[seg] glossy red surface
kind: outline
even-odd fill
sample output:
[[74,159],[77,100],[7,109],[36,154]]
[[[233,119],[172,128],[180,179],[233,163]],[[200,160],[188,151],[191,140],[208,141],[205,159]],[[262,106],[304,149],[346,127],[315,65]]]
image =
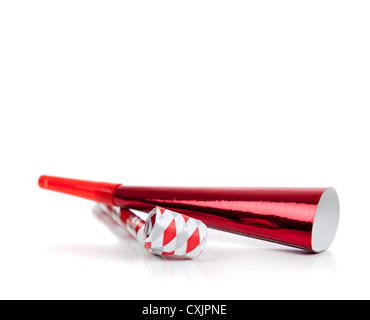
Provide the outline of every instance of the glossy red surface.
[[39,185],[41,188],[59,192],[80,197],[91,200],[108,205],[113,205],[113,201],[112,196],[114,190],[119,184],[110,183],[102,182],[96,182],[83,180],[64,178],[44,175],[39,178]]
[[149,212],[157,205],[189,216],[203,221],[209,227],[281,243],[306,249],[312,251],[311,239],[313,223],[318,203],[325,188],[300,189],[294,188],[197,188],[175,187],[140,187],[119,185],[113,193],[113,201],[116,205]]

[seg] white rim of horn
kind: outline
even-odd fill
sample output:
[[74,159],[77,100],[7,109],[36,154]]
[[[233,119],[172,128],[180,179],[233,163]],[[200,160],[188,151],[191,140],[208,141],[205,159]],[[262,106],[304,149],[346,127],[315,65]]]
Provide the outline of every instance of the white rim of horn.
[[313,225],[311,241],[312,249],[315,252],[321,252],[329,248],[334,239],[338,227],[339,219],[339,210],[340,212],[339,199],[337,193],[335,189],[330,187],[325,190],[322,195],[318,204],[315,216]]

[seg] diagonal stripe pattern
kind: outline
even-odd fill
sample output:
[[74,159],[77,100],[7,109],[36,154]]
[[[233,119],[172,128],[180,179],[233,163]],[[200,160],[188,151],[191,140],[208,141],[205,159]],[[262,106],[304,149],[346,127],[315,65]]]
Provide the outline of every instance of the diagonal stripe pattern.
[[99,209],[110,217],[118,224],[123,227],[136,239],[148,249],[152,254],[166,256],[175,256],[185,258],[194,258],[200,255],[205,245],[208,233],[206,225],[200,221],[161,207],[155,207],[149,214],[145,221],[125,207],[113,207],[98,203]]
[[144,236],[144,246],[152,253],[158,255],[172,255],[180,257],[193,258],[199,256],[203,249],[208,235],[207,228],[203,222],[163,208],[155,207],[149,214],[149,216],[146,222],[143,234]]

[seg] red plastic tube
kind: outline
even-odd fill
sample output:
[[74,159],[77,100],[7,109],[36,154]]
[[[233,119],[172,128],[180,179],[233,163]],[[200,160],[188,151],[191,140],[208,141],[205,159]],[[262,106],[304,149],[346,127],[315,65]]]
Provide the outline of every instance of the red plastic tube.
[[110,206],[114,206],[113,195],[114,190],[121,184],[108,183],[102,182],[96,182],[81,180],[71,179],[49,176],[41,176],[39,179],[39,186],[42,188],[63,193],[76,196],[101,203],[103,203]]

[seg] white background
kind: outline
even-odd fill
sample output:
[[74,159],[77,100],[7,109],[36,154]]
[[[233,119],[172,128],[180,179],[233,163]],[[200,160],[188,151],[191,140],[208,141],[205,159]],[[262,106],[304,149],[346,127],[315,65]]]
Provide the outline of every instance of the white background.
[[[73,1],[0,1],[0,198],[0,298],[5,299],[112,299],[368,299],[370,280],[369,234],[370,230],[369,188],[370,26],[370,6],[369,1]],[[198,259],[190,261],[171,261],[152,256],[128,235],[99,220],[92,212],[93,202],[39,189],[36,181],[41,174],[136,185],[316,187],[329,186],[336,187],[341,203],[341,219],[336,239],[328,251],[318,255],[305,254],[296,249],[217,231],[210,232],[206,248]]]

